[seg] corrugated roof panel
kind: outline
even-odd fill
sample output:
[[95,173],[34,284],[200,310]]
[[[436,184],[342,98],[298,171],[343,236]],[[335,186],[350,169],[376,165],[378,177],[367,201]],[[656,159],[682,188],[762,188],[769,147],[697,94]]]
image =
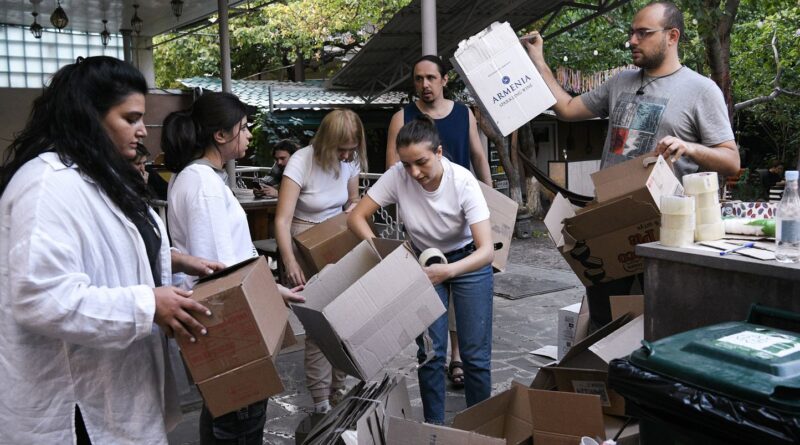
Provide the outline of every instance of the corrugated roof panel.
[[[322,86],[320,82],[304,83],[299,83],[280,81],[261,81],[233,80],[232,85],[232,92],[249,105],[261,108],[269,108],[270,86],[272,91],[273,109],[295,108],[308,109],[324,109],[342,105],[367,105],[366,101],[354,91],[329,89]],[[221,91],[221,81],[217,78],[196,77],[179,80],[183,85],[190,88],[199,88],[210,91]],[[391,92],[381,96],[368,104],[372,106],[396,106],[407,96],[399,92]]]

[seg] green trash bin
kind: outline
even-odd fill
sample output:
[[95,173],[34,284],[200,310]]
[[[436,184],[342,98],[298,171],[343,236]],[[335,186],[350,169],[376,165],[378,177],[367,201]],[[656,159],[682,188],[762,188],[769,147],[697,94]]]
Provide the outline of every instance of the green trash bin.
[[800,443],[800,315],[770,308],[754,305],[746,322],[730,322],[688,331],[650,343],[643,340],[643,346],[626,359],[612,361],[609,372],[609,385],[625,397],[628,414],[641,419],[640,432],[643,445],[724,444],[781,444]]

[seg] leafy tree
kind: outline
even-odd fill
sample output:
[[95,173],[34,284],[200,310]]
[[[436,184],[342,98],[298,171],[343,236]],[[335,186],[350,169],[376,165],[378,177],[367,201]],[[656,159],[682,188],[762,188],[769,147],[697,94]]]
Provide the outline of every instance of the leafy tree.
[[[290,80],[302,81],[308,68],[326,73],[339,65],[327,66],[349,51],[360,46],[410,0],[294,0],[271,3],[230,20],[232,72],[234,78],[243,78],[271,72],[274,78],[286,74]],[[175,39],[175,35],[158,36],[154,53],[157,85],[164,87],[176,86],[178,78],[207,75],[219,76],[219,63],[217,26],[211,26],[199,33]],[[174,60],[187,61],[182,64],[175,64]]]

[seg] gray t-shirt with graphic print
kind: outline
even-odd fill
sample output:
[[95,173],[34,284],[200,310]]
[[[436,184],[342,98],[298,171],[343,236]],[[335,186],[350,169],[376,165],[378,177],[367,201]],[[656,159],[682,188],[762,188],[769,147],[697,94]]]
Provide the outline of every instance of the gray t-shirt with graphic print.
[[[655,79],[642,74],[640,69],[621,72],[597,88],[580,96],[588,109],[598,117],[609,117],[609,128],[604,147],[601,169],[613,165],[654,150],[658,141],[666,136],[675,136],[685,141],[699,143],[706,146],[713,146],[734,139],[722,92],[713,81],[684,66],[671,76]],[[698,171],[698,165],[687,157],[683,157],[675,164],[675,172],[678,177]],[[644,94],[635,94],[644,85]]]

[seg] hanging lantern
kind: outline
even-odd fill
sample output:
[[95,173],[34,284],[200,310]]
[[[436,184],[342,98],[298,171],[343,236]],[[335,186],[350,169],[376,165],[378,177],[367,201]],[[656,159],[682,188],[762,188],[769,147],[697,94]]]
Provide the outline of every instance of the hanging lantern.
[[43,31],[43,27],[38,23],[37,19],[38,13],[36,12],[32,12],[33,18],[34,16],[34,21],[30,26],[30,31],[36,39],[40,39],[42,37]]
[[134,15],[131,20],[131,27],[136,34],[138,34],[141,32],[143,25],[143,21],[138,15],[138,10],[139,4],[133,4],[134,11]]
[[171,2],[170,2],[173,15],[178,19],[182,14],[183,4],[183,0],[171,0]]
[[60,0],[58,0],[57,7],[50,16],[50,20],[52,24],[56,29],[60,30],[65,28],[69,24],[69,19],[66,13],[60,4]]
[[107,21],[108,20],[104,19],[102,21],[104,25],[104,29],[103,30],[100,34],[101,40],[103,46],[107,46],[110,40],[111,35],[110,34],[107,28]]

